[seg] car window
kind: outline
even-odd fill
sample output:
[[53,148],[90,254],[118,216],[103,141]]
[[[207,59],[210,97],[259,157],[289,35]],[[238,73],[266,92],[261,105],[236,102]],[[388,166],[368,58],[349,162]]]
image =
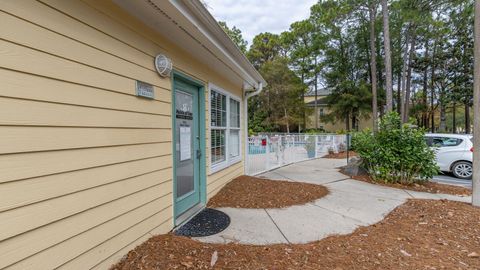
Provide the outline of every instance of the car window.
[[462,143],[463,139],[444,137],[434,137],[433,140],[432,146],[437,147],[443,147],[456,146]]
[[432,141],[430,137],[424,137],[425,143],[426,141],[427,146],[430,146],[428,147],[432,146]]

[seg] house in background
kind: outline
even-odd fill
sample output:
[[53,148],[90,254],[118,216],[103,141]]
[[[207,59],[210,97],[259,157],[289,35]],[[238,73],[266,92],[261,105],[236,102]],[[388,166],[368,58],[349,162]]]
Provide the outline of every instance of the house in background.
[[[203,208],[208,199],[232,179],[244,173],[247,97],[259,93],[265,81],[228,37],[201,3],[193,0],[68,0],[13,0],[0,2],[0,75],[2,83],[0,91],[0,269],[106,269],[133,248],[153,235],[168,232]],[[171,62],[174,70],[168,75]]]
[[[322,130],[326,132],[333,133],[346,130],[346,123],[344,119],[343,121],[335,120],[332,124],[332,121],[325,121],[324,117],[330,113],[327,102],[326,102],[325,98],[331,93],[331,89],[327,88],[317,89],[317,100],[315,104],[315,90],[311,89],[306,93],[304,97],[304,101],[308,107],[312,108],[311,113],[307,118],[306,129],[317,129]],[[361,118],[356,122],[356,126],[351,126],[352,129],[356,129],[361,130],[367,128],[372,128],[373,124],[371,118],[365,119],[366,118]],[[318,118],[318,124],[315,122]],[[315,114],[318,114],[316,119]]]

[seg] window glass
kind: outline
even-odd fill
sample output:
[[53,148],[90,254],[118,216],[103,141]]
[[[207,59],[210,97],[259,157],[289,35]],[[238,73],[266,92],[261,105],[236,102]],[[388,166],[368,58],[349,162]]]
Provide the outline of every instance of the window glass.
[[237,101],[233,99],[230,99],[230,127],[235,128],[240,128],[240,103]]
[[435,147],[444,147],[455,146],[459,145],[463,141],[462,139],[445,137],[435,137],[434,136],[432,145]]
[[229,144],[229,154],[231,158],[238,157],[240,153],[240,141],[239,130],[232,130],[230,131]]
[[226,160],[225,138],[225,130],[216,130],[212,129],[211,132],[211,158],[212,164],[214,164],[222,162]]
[[211,126],[214,127],[226,127],[226,109],[227,111],[226,104],[226,96],[222,94],[215,91],[211,91]]

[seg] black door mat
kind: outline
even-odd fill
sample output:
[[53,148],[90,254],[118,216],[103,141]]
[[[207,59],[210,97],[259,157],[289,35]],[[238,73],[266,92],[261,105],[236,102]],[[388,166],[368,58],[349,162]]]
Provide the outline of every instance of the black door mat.
[[230,222],[230,217],[226,214],[216,209],[206,208],[199,213],[189,221],[174,232],[175,234],[180,236],[195,237],[200,237],[213,235],[218,233],[224,230],[229,226]]

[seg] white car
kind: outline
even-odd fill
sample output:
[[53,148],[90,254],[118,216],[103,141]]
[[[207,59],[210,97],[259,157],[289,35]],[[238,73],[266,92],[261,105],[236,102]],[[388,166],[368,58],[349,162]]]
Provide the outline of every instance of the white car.
[[472,135],[464,134],[426,134],[425,136],[427,144],[435,149],[437,164],[442,172],[451,172],[455,177],[463,179],[471,179],[473,172],[472,164],[473,158],[473,139]]

